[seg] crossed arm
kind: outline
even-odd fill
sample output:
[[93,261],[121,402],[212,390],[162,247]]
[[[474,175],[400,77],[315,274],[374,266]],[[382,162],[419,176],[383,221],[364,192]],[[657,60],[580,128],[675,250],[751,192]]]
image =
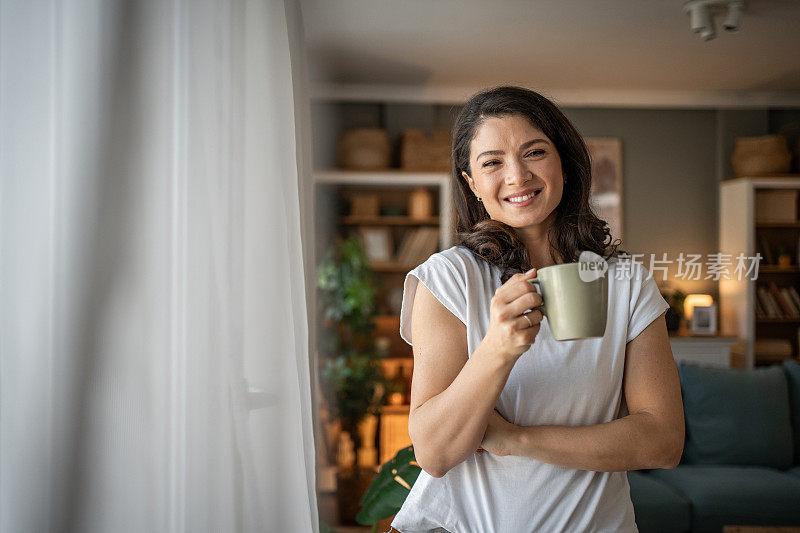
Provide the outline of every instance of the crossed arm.
[[623,418],[602,424],[578,427],[554,426],[516,426],[505,421],[494,409],[512,367],[498,363],[491,353],[479,345],[471,357],[467,357],[466,326],[453,315],[420,283],[417,290],[412,317],[412,335],[415,363],[409,429],[418,462],[429,474],[439,477],[480,448],[489,453],[518,455],[570,468],[599,471],[620,471],[647,468],[672,468],[679,462],[684,438],[683,413],[678,378],[667,335],[663,316],[656,319],[638,336],[627,344],[623,388],[630,414]]
[[601,424],[577,427],[555,426],[516,426],[506,421],[495,411],[488,424],[482,448],[492,453],[524,456],[549,463],[576,469],[600,471],[623,471],[647,468],[672,468],[679,463],[684,441],[684,421],[679,382],[662,315],[656,319],[639,335],[627,344],[623,388],[630,414],[622,418]]

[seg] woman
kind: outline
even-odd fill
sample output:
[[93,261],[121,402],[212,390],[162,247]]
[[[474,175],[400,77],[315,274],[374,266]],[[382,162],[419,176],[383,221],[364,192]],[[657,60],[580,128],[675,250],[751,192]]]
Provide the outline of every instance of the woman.
[[[413,346],[414,362],[409,429],[418,463],[423,469],[392,526],[403,532],[637,531],[625,471],[634,469],[675,467],[682,453],[684,433],[680,388],[663,315],[668,306],[641,264],[628,262],[628,276],[606,223],[595,216],[589,205],[591,178],[589,156],[581,136],[556,106],[536,92],[516,87],[499,87],[475,95],[463,108],[453,128],[452,160],[460,244],[436,254],[406,275],[400,333]],[[542,299],[527,279],[535,277],[538,268],[577,260],[584,249],[608,259],[609,317],[604,338],[556,342],[538,308]]]

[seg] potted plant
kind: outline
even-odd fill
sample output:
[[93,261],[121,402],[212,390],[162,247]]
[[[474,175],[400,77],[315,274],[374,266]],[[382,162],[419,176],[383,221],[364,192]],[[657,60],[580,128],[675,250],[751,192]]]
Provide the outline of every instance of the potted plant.
[[675,289],[668,295],[665,298],[670,307],[665,314],[665,319],[668,331],[676,331],[680,328],[680,324],[683,319],[684,313],[684,302],[686,297],[685,293],[678,289]]
[[340,238],[327,252],[317,271],[317,286],[319,290],[323,327],[321,338],[321,383],[325,399],[334,418],[340,421],[342,431],[348,432],[354,444],[355,459],[353,468],[340,469],[337,476],[340,520],[344,522],[355,520],[358,500],[375,472],[371,469],[359,468],[358,451],[361,446],[358,424],[369,414],[375,414],[382,403],[385,389],[385,379],[378,361],[380,357],[374,346],[372,335],[376,310],[375,299],[378,284],[367,260],[361,240],[356,235],[345,239]]
[[780,268],[791,268],[791,259],[790,248],[787,246],[779,246],[776,251],[777,251],[777,266]]

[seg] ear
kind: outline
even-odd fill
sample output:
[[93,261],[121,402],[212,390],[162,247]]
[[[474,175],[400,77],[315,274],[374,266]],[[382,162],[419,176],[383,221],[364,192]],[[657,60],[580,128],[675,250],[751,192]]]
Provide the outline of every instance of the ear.
[[462,171],[462,177],[467,181],[470,188],[473,192],[473,193],[477,195],[477,192],[475,188],[474,183],[473,181],[465,171]]

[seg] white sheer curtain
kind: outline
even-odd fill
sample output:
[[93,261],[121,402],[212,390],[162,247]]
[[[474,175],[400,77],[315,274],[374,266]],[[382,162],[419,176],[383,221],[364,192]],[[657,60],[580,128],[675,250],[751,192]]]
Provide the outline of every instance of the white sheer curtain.
[[0,530],[4,532],[93,531],[179,532],[210,531],[317,531],[306,299],[310,279],[310,197],[306,197],[308,119],[300,15],[296,0],[0,0],[0,385]]

